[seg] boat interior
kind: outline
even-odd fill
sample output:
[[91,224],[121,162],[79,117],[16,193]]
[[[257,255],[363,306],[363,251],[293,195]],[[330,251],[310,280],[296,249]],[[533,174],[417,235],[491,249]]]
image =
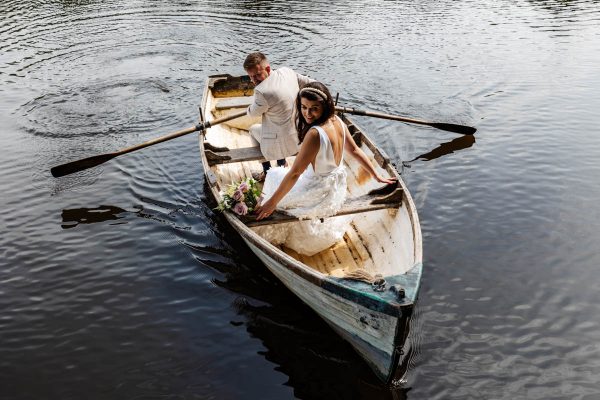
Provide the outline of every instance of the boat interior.
[[[399,191],[401,196],[404,184],[397,190],[393,199],[380,201],[378,205],[351,200],[368,198],[371,190],[382,188],[381,184],[370,178],[369,173],[350,157],[344,157],[347,168],[347,202],[352,205],[345,207],[345,214],[352,216],[352,222],[341,240],[331,247],[312,256],[301,255],[282,245],[277,246],[284,252],[324,275],[336,277],[346,277],[356,273],[372,277],[377,275],[388,276],[403,274],[412,268],[420,255],[416,255],[415,236],[411,219],[412,215],[407,206],[407,202],[397,195]],[[256,142],[248,132],[249,127],[261,120],[245,116],[212,127],[206,131],[204,138],[204,151],[218,190],[223,190],[230,184],[252,176],[253,172],[262,172],[261,162],[265,161]],[[205,95],[204,119],[212,120],[242,111],[251,103],[252,89],[234,89],[215,91],[210,88]],[[362,141],[361,148],[384,176],[390,176],[394,171],[381,167],[381,155],[369,141],[370,147]],[[265,220],[262,224],[246,224],[260,235],[263,227],[258,225],[286,223],[290,224],[299,223],[295,218],[282,219],[273,221]],[[357,142],[361,141],[362,132],[359,127],[349,125]],[[295,157],[288,157],[287,161],[291,166]],[[343,117],[347,124],[351,122]]]

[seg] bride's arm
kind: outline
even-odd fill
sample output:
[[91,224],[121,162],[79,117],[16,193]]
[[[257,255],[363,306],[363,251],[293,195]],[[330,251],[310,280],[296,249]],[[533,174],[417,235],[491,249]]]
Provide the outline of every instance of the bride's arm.
[[296,183],[301,174],[305,171],[309,164],[315,159],[320,147],[320,141],[318,132],[314,128],[309,130],[306,135],[299,152],[290,170],[285,176],[277,189],[270,199],[256,209],[257,221],[267,217],[273,213],[277,205],[281,200],[292,188]]
[[345,139],[345,146],[344,144],[345,151],[358,161],[368,172],[371,176],[379,182],[388,184],[396,181],[396,178],[385,178],[378,174],[373,165],[366,155],[356,144],[349,132],[348,129],[344,129]]

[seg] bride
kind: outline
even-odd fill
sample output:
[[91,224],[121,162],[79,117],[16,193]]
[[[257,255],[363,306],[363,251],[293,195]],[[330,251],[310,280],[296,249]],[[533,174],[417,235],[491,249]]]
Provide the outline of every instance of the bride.
[[277,244],[283,244],[301,254],[312,255],[329,247],[342,238],[351,220],[348,216],[332,218],[321,220],[320,218],[335,215],[341,208],[345,200],[347,190],[346,181],[346,171],[343,163],[344,151],[355,159],[367,170],[371,177],[382,183],[394,183],[395,179],[381,177],[362,150],[357,146],[343,121],[335,115],[335,106],[331,95],[326,86],[319,82],[311,82],[302,87],[297,95],[295,110],[296,126],[301,147],[291,168],[279,167],[270,169],[264,182],[262,203],[256,210],[257,220],[268,218],[277,208],[298,218],[310,220],[291,224],[267,226],[260,229],[260,234],[268,240]]

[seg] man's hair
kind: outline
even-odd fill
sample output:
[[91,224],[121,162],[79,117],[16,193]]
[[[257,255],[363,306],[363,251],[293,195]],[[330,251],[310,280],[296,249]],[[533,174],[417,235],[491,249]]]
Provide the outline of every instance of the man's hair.
[[259,65],[264,62],[268,62],[267,58],[263,53],[259,52],[253,52],[248,55],[245,60],[243,64],[244,69],[247,70],[258,65]]

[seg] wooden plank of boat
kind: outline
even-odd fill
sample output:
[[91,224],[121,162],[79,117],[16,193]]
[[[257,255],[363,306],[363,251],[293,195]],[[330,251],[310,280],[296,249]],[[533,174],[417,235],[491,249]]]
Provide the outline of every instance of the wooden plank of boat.
[[[330,248],[312,256],[300,255],[288,248],[273,245],[260,235],[261,227],[247,219],[243,220],[229,211],[222,214],[271,272],[321,317],[362,356],[378,377],[387,382],[402,375],[407,364],[403,358],[407,353],[410,320],[419,288],[422,269],[422,246],[421,231],[415,205],[403,181],[386,156],[356,124],[342,114],[361,149],[373,160],[381,174],[398,177],[398,187],[393,199],[389,193],[372,193],[379,185],[370,179],[358,163],[347,157],[345,162],[348,172],[348,200],[341,213],[353,216],[352,222],[343,239]],[[247,132],[252,121],[248,119],[234,124],[224,124],[213,127],[200,137],[200,149],[203,166],[211,193],[216,201],[221,200],[221,191],[233,181],[239,181],[260,170],[261,155],[257,152],[256,143]],[[202,115],[211,120],[239,110],[248,105],[254,88],[247,77],[233,77],[227,74],[208,77],[202,100]],[[299,223],[295,218],[278,214],[259,224],[285,223],[290,224]]]
[[[366,195],[352,198],[347,200],[335,216],[349,215],[390,208],[394,209],[399,207],[403,196],[403,192],[401,188],[396,188],[393,192],[384,196],[376,196],[378,190],[372,191]],[[275,211],[270,218],[258,221],[254,215],[248,215],[239,217],[246,225],[252,227],[256,226],[269,225],[295,221],[297,218],[282,211]],[[397,185],[393,184],[394,188]]]
[[266,161],[261,152],[259,146],[254,146],[248,147],[234,149],[224,148],[220,151],[215,151],[206,149],[205,152],[206,157],[210,166],[217,164],[236,163],[247,161]]

